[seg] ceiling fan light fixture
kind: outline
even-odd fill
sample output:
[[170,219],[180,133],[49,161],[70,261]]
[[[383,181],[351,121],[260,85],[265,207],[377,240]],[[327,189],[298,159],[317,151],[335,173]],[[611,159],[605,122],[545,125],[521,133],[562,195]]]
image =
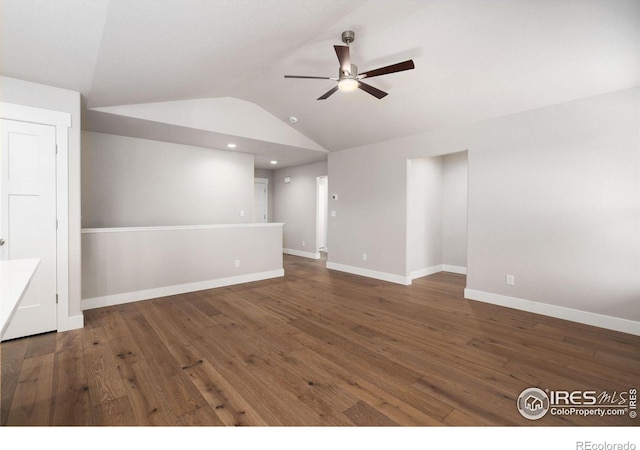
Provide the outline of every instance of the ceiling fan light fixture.
[[414,69],[415,67],[413,60],[409,60],[368,71],[359,75],[357,66],[351,63],[350,50],[349,44],[354,41],[355,35],[353,31],[348,30],[342,33],[342,41],[347,45],[333,45],[339,63],[338,78],[329,77],[298,75],[284,75],[285,78],[317,79],[338,81],[337,85],[316,99],[318,100],[325,100],[338,91],[350,92],[359,89],[375,97],[380,100],[389,94],[360,80],[394,73]]
[[345,78],[341,80],[340,80],[338,84],[338,89],[344,92],[349,92],[353,91],[357,89],[359,85],[359,83],[356,79],[352,78]]

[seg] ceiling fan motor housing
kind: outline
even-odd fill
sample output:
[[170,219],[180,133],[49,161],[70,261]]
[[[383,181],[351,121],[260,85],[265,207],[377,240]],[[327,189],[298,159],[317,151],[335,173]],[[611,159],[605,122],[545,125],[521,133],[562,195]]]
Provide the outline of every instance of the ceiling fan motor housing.
[[342,33],[342,42],[343,42],[348,45],[354,41],[355,39],[355,34],[353,31],[347,30]]
[[356,78],[358,74],[358,70],[356,65],[352,64],[350,64],[350,70],[349,72],[345,71],[342,71],[340,67],[339,72],[339,80],[341,80],[347,78],[351,78],[355,79]]

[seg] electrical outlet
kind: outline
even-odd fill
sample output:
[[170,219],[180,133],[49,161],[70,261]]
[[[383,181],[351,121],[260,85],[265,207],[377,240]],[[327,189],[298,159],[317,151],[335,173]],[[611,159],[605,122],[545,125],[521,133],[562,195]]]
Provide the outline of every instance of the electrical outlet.
[[365,253],[362,254],[362,259],[363,261],[367,261],[367,254]]
[[337,214],[335,210],[332,210],[330,213],[331,217],[336,217]]
[[303,247],[304,245],[305,247],[306,243],[303,239],[302,244]]
[[240,267],[240,261],[241,260],[237,259],[235,261],[235,266],[236,268]]
[[515,284],[515,279],[514,275],[508,274],[506,276],[506,284],[512,286],[516,285]]
[[245,215],[245,210],[240,210],[240,217],[244,217]]

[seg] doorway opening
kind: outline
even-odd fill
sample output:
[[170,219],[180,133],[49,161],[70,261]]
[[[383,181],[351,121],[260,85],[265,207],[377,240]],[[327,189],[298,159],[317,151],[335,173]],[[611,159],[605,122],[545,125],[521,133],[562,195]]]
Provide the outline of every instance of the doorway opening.
[[451,154],[408,160],[407,211],[407,274],[412,280],[418,278],[442,271],[463,274],[467,272],[467,231],[468,151]]

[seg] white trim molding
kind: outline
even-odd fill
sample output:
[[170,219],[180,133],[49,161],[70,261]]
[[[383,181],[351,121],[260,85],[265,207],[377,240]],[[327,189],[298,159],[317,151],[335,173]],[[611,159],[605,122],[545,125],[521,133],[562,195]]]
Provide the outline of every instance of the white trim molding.
[[246,228],[271,227],[283,227],[285,223],[241,223],[237,224],[224,224],[202,225],[167,226],[139,227],[128,227],[106,228],[83,228],[81,231],[82,234],[130,232],[168,231],[179,230],[192,230],[215,229]]
[[286,254],[313,259],[320,259],[321,256],[319,252],[314,253],[285,248],[283,248],[283,253]]
[[467,268],[462,266],[458,266],[452,265],[443,264],[442,267],[442,271],[447,272],[466,275],[467,273]]
[[80,314],[81,315],[69,316],[67,323],[67,329],[63,330],[57,330],[60,331],[67,331],[76,329],[80,329],[84,327],[84,315]]
[[621,332],[640,336],[640,322],[609,316],[594,313],[580,310],[523,299],[470,289],[464,289],[464,298],[534,313],[579,323],[603,328]]
[[143,290],[83,299],[82,304],[83,311],[85,310],[157,298],[197,291],[205,290],[274,278],[284,277],[284,269],[278,269],[276,270],[242,275],[216,279],[184,284],[155,288]]
[[405,285],[411,285],[413,280],[409,277],[393,274],[352,266],[340,264],[339,263],[327,262],[326,265],[327,269],[339,271],[367,277],[398,284]]
[[0,102],[0,114],[1,118],[6,119],[39,124],[49,125],[57,127],[67,128],[71,128],[71,113],[15,104],[3,102]]

